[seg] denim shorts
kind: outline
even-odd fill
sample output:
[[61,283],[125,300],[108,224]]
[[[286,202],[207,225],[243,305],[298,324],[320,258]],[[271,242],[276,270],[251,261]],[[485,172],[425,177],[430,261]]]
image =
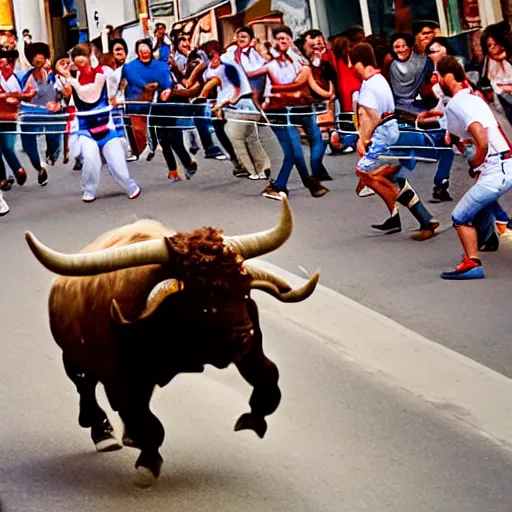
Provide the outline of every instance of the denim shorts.
[[378,157],[386,152],[390,146],[396,144],[400,136],[398,122],[394,119],[378,127],[377,127],[372,136],[369,148],[365,155],[358,161],[357,166],[358,170],[369,172],[374,170],[383,165],[378,158]]
[[482,174],[478,180],[466,193],[455,207],[452,213],[452,220],[455,225],[469,225],[477,214],[484,208],[495,202],[498,198],[507,192],[512,189],[512,159],[503,161],[498,157],[488,157],[488,161]]

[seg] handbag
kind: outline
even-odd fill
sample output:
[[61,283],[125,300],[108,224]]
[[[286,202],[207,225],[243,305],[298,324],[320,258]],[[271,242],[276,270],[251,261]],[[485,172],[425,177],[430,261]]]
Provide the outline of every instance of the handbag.
[[335,123],[335,119],[334,110],[332,103],[330,103],[329,102],[328,109],[325,113],[319,114],[317,116],[317,122],[320,127],[325,128],[331,128],[333,127]]

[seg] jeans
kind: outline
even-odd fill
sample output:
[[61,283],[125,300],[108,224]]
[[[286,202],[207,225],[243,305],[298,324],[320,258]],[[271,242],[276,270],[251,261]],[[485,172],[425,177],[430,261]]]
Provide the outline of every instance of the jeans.
[[[41,171],[42,167],[38,147],[38,135],[27,135],[23,134],[21,137],[23,149],[29,158],[33,167],[38,171]],[[46,141],[46,158],[55,161],[58,159],[61,149],[61,142],[62,138],[61,134],[48,134],[45,135]]]
[[277,189],[285,191],[288,180],[292,170],[295,165],[303,181],[310,176],[306,163],[303,151],[299,132],[295,126],[289,125],[285,125],[286,117],[281,115],[275,115],[267,114],[272,129],[283,151],[283,162],[277,178],[273,183]]
[[206,157],[214,157],[223,155],[222,151],[218,146],[214,144],[212,134],[213,131],[217,131],[210,116],[211,116],[211,110],[210,106],[206,104],[197,105],[197,109],[192,109],[191,115],[195,126],[199,135]]
[[452,213],[452,220],[455,225],[472,225],[478,232],[479,243],[484,243],[494,230],[495,218],[495,214],[498,210],[499,206],[497,200],[512,188],[512,160],[501,161],[500,157],[488,157],[484,173],[480,177],[476,183],[470,188],[455,207]]
[[506,224],[510,221],[510,217],[508,215],[503,209],[497,200],[494,204],[493,211],[496,221],[497,222],[501,223]]
[[[322,160],[325,153],[326,144],[322,138],[321,131],[317,121],[317,116],[306,112],[305,115],[293,115],[290,119],[293,124],[296,124],[301,126],[305,132],[310,145],[310,160],[312,175],[315,177],[325,173],[325,169],[322,164]],[[300,112],[299,108],[292,109],[291,112]]]
[[454,159],[454,153],[451,147],[447,147],[444,141],[445,134],[445,130],[436,130],[426,132],[402,130],[396,146],[414,146],[416,149],[406,150],[403,153],[408,155],[436,159],[438,162],[437,170],[434,179],[434,184],[436,187],[447,188],[450,176],[451,167]]
[[386,153],[390,146],[395,144],[399,139],[400,134],[398,124],[396,120],[392,120],[382,125],[377,127],[371,138],[371,143],[365,155],[357,162],[357,168],[362,171],[369,172],[375,170],[383,165],[380,161],[378,157]]
[[219,141],[230,157],[231,161],[236,162],[237,160],[236,154],[232,144],[230,140],[226,134],[224,129],[226,122],[225,120],[217,119],[213,119],[212,123],[214,128],[215,133]]
[[[22,168],[22,166],[15,152],[14,145],[15,147],[15,139],[16,135],[12,133],[0,133],[0,154],[3,155],[9,166],[15,174]],[[4,165],[0,169],[0,181],[7,179],[6,175],[6,171]]]

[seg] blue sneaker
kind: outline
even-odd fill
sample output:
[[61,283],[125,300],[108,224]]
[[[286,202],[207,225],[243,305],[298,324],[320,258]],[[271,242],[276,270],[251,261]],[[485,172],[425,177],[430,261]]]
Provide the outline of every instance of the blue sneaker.
[[464,256],[460,264],[453,270],[447,271],[442,273],[440,277],[446,280],[463,280],[482,279],[485,277],[483,268],[480,260],[476,258],[468,258]]

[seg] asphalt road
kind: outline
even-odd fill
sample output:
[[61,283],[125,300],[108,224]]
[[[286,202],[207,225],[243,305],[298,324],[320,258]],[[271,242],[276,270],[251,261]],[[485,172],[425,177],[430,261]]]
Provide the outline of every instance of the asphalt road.
[[[512,377],[512,353],[510,329],[510,298],[512,242],[504,239],[498,253],[482,255],[487,279],[473,282],[444,282],[439,277],[440,271],[457,265],[462,251],[455,232],[450,227],[450,213],[455,203],[428,205],[435,165],[420,165],[412,175],[411,181],[435,216],[443,223],[441,235],[429,241],[420,243],[408,239],[407,232],[416,228],[416,224],[407,211],[402,213],[403,233],[384,237],[371,229],[370,224],[383,220],[387,213],[382,201],[375,197],[360,199],[355,194],[356,179],[354,172],[355,156],[326,156],[324,160],[335,181],[327,183],[331,192],[323,198],[313,200],[293,172],[290,184],[290,197],[296,221],[293,237],[282,250],[267,256],[267,260],[296,273],[300,265],[310,270],[322,268],[321,282],[355,300],[442,344],[508,376]],[[73,251],[105,230],[144,216],[157,218],[173,228],[186,230],[202,225],[222,227],[230,235],[267,228],[276,222],[279,205],[260,196],[264,182],[232,178],[230,163],[199,159],[199,172],[190,182],[167,183],[165,163],[159,151],[154,161],[131,164],[134,175],[143,188],[143,194],[135,201],[128,201],[106,173],[96,203],[84,206],[80,200],[80,176],[67,165],[51,169],[50,184],[45,189],[39,189],[33,172],[24,188],[16,187],[6,195],[12,210],[0,223],[2,241],[21,238],[25,229],[34,230],[43,240],[62,250]],[[461,158],[456,158],[452,176],[452,194],[456,200],[472,184]],[[276,171],[280,165],[280,149],[271,135],[266,131],[264,139]],[[512,194],[502,199],[503,207],[512,212]]]
[[[5,194],[13,211],[0,222],[1,301],[0,346],[0,499],[6,512],[126,510],[296,511],[463,512],[512,511],[509,477],[512,464],[511,451],[482,437],[454,418],[346,357],[322,339],[284,319],[267,306],[262,312],[266,352],[280,366],[283,403],[269,422],[268,437],[261,442],[252,432],[233,433],[235,419],[246,410],[250,389],[234,369],[181,376],[154,396],[154,409],[166,427],[167,436],[162,452],[165,461],[161,479],[150,492],[133,487],[135,451],[127,449],[111,454],[96,454],[86,432],[77,426],[77,396],[62,369],[59,350],[51,338],[47,324],[46,299],[52,276],[37,263],[24,244],[23,233],[27,228],[56,250],[75,251],[109,228],[149,215],[184,231],[200,225],[220,226],[230,235],[264,229],[276,223],[280,204],[261,197],[262,183],[232,178],[229,164],[199,159],[199,172],[190,182],[168,184],[160,152],[154,162],[131,165],[144,193],[135,201],[129,201],[105,173],[97,202],[86,206],[80,200],[80,175],[61,165],[51,171],[49,186],[40,189],[32,172],[26,185]],[[499,253],[484,257],[488,279],[476,283],[446,283],[437,278],[440,270],[457,262],[460,250],[451,230],[424,244],[410,241],[405,233],[387,237],[373,235],[368,225],[386,214],[377,198],[359,199],[354,195],[353,157],[325,157],[333,178],[330,195],[314,200],[293,177],[290,196],[296,224],[291,241],[266,259],[289,270],[322,268],[322,283],[433,339],[508,375],[512,372],[512,355],[509,345],[510,246],[504,244]],[[411,180],[427,198],[434,169],[422,167]],[[455,172],[454,195],[458,197],[470,182],[459,164]],[[447,226],[450,205],[433,205],[432,210]],[[277,169],[279,152],[273,140],[266,140]],[[405,214],[406,228],[415,227]]]
[[[14,285],[8,287],[10,302],[2,301],[0,380],[0,451],[0,495],[5,512],[177,511],[334,512],[345,511],[414,512],[479,512],[486,510],[509,512],[512,507],[509,480],[512,463],[511,452],[493,444],[404,390],[391,386],[381,376],[367,372],[316,337],[292,325],[267,308],[262,310],[266,352],[280,367],[283,404],[269,420],[269,432],[263,441],[250,432],[234,433],[232,428],[238,416],[247,411],[250,388],[233,368],[221,371],[209,368],[203,375],[181,375],[154,396],[153,409],[166,427],[166,440],[162,450],[164,465],[161,478],[151,490],[140,490],[133,485],[136,451],[127,448],[110,454],[96,454],[86,431],[77,426],[77,396],[62,369],[59,350],[48,333],[44,302],[50,275],[31,261],[6,263]],[[111,417],[121,433],[116,415]]]

